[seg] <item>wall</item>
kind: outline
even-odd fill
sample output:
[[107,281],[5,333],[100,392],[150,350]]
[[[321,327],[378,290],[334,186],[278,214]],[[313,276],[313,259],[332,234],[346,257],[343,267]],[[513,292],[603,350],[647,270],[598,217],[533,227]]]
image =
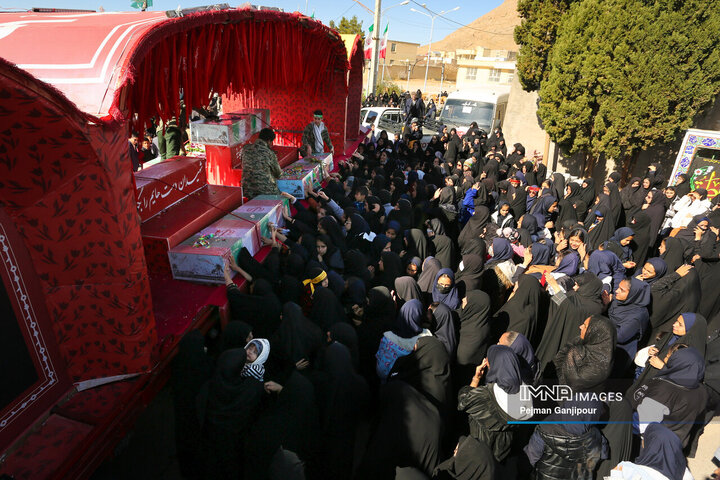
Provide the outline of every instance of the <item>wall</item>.
[[[545,133],[537,116],[537,107],[538,97],[537,92],[524,92],[517,78],[513,78],[504,129],[505,137],[509,146],[517,142],[524,144],[528,155],[534,150],[543,152],[545,141]],[[642,152],[630,174],[632,176],[642,176],[650,163],[660,162],[666,176],[671,173],[684,134],[684,130],[671,142],[658,145]],[[582,175],[584,160],[583,155],[565,155],[554,142],[551,142],[547,163],[548,169],[578,177]],[[709,130],[720,130],[720,102],[716,102],[703,114],[698,116],[693,123],[693,128]],[[621,167],[612,159],[600,158],[596,163],[593,173],[594,178],[604,180],[612,171],[621,171]]]
[[533,150],[544,151],[546,135],[536,114],[538,97],[537,92],[524,92],[516,76],[511,83],[511,87],[503,130],[509,150],[516,143],[521,143],[525,148],[527,154],[532,154]]
[[[385,60],[388,65],[403,63],[407,60],[414,62],[417,55],[420,44],[414,43],[395,41],[389,39],[387,43],[386,59]],[[395,44],[395,50],[393,53],[392,48]],[[382,63],[384,59],[379,59],[380,63]]]

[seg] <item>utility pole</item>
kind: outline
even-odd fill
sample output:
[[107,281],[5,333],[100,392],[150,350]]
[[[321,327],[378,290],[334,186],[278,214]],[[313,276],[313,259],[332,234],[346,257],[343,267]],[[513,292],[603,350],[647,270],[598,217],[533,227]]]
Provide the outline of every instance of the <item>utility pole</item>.
[[442,89],[444,78],[444,71],[445,67],[444,56],[441,61],[441,78],[440,89],[440,93],[442,93]]
[[[448,11],[443,11],[434,15],[411,8],[410,10],[414,12],[419,13],[428,17],[431,18],[430,40],[429,41],[426,62],[425,80],[424,81],[423,92],[427,89],[427,79],[429,67],[431,51],[433,34],[434,26],[434,20],[438,17],[457,10],[461,7],[458,6]],[[426,4],[422,3],[421,7],[430,12],[427,8]]]
[[407,80],[406,91],[409,91],[409,86],[411,70],[411,67],[408,59],[407,61],[406,59],[407,65]]
[[371,62],[370,79],[370,85],[371,91],[374,95],[376,89],[377,83],[378,64],[379,54],[381,26],[381,0],[375,0],[375,6],[373,30],[372,35],[373,49]]

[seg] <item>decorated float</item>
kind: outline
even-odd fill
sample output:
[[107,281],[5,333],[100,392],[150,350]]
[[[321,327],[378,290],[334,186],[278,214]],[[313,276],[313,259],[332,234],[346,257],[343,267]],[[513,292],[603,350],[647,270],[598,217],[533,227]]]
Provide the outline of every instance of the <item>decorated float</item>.
[[[188,330],[216,328],[226,306],[225,286],[207,282],[173,272],[172,255],[188,245],[198,251],[217,247],[213,242],[226,241],[217,256],[235,253],[238,245],[251,246],[257,259],[267,254],[255,241],[277,211],[278,199],[269,207],[245,202],[238,184],[242,167],[236,162],[238,146],[254,141],[259,124],[269,123],[278,133],[277,153],[284,167],[297,161],[300,135],[315,108],[321,108],[339,161],[351,154],[361,139],[357,114],[362,73],[362,52],[360,38],[341,39],[337,33],[306,16],[251,8],[203,11],[180,16],[157,12],[119,13],[5,13],[0,20],[0,199],[0,234],[2,323],[0,353],[4,365],[0,401],[0,473],[19,479],[87,479],[132,427],[137,417],[164,385],[178,341]],[[152,119],[183,118],[192,108],[205,106],[210,92],[220,92],[225,113],[227,144],[211,143],[220,138],[197,130],[195,155],[172,158],[133,174],[127,147],[131,130],[143,132]],[[181,91],[187,111],[183,111],[178,100]],[[234,130],[237,119],[246,122]]]

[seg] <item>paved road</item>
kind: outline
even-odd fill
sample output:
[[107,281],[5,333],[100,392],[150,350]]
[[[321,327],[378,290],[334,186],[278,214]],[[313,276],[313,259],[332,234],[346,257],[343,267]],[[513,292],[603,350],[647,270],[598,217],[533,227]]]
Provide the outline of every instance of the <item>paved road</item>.
[[697,452],[694,458],[688,460],[690,470],[695,480],[704,480],[709,479],[711,474],[715,468],[711,461],[715,451],[720,445],[720,416],[716,416],[710,424],[706,426],[704,431],[699,440]]

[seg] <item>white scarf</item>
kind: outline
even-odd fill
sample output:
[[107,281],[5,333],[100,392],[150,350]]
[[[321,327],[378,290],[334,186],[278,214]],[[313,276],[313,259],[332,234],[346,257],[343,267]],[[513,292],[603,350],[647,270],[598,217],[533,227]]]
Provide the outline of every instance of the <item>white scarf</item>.
[[324,144],[322,136],[322,132],[325,128],[323,121],[318,125],[313,122],[313,127],[315,139],[314,152],[324,152]]

